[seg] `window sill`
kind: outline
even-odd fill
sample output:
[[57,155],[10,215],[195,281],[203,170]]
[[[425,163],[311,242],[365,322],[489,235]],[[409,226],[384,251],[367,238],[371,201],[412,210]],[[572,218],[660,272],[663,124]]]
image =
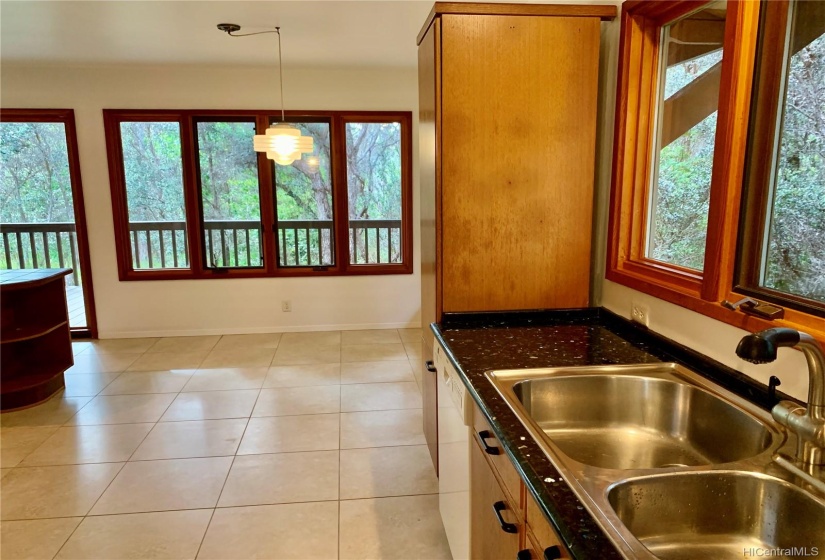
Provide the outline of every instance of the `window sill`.
[[332,269],[319,271],[308,268],[280,268],[274,273],[263,270],[226,269],[219,272],[214,271],[196,272],[188,270],[177,270],[127,271],[119,276],[119,280],[123,282],[144,281],[194,280],[219,280],[253,278],[270,278],[315,277],[377,276],[394,275],[408,275],[413,273],[412,265],[377,265],[373,268],[368,268],[368,265],[354,265],[346,270],[340,270]]
[[[610,269],[606,274],[606,279],[630,288],[680,306],[705,316],[750,332],[756,332],[770,328],[781,327],[791,328],[807,332],[825,346],[825,319],[791,309],[785,308],[785,318],[774,320],[765,319],[723,307],[720,302],[703,300],[699,295],[699,290],[689,291],[674,285],[663,285],[652,282],[649,277],[638,276],[623,270]],[[748,296],[731,291],[725,299],[736,301]]]

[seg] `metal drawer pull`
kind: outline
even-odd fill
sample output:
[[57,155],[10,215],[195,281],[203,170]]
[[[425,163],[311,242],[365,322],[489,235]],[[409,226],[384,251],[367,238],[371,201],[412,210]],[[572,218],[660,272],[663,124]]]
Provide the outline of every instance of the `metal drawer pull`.
[[519,551],[516,558],[518,560],[532,560],[532,555],[530,550],[529,549],[526,549]]
[[510,523],[505,522],[501,514],[507,507],[504,501],[498,501],[493,504],[494,512],[502,530],[507,533],[517,533],[518,531],[517,525]]
[[434,373],[438,372],[435,366],[433,361],[430,360],[425,362],[425,365],[428,372]]
[[544,550],[544,560],[557,560],[562,558],[560,547],[557,545],[549,547]]
[[491,446],[486,442],[486,438],[490,438],[495,437],[487,430],[483,430],[478,433],[479,439],[486,453],[492,455],[499,455],[500,451],[498,447]]

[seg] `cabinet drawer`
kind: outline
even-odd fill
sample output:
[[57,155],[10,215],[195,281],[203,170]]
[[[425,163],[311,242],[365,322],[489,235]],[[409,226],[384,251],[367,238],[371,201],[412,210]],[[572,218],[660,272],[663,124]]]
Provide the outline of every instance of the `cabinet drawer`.
[[557,558],[570,558],[560,538],[545,517],[537,503],[528,490],[526,493],[526,520],[529,532],[536,541],[537,549],[540,553],[539,557],[541,560]]
[[474,439],[485,451],[486,457],[495,470],[498,476],[504,484],[504,488],[509,495],[508,499],[515,505],[522,509],[522,504],[520,500],[521,479],[516,470],[480,409],[474,405],[473,410]]
[[523,515],[521,510],[513,508],[483,451],[475,442],[470,442],[471,485],[470,556],[473,560],[503,560],[516,558],[524,529]]

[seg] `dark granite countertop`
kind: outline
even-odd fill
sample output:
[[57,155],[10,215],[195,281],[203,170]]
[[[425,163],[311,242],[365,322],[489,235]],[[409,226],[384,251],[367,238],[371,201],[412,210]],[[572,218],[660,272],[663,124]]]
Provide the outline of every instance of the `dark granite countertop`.
[[576,559],[584,560],[621,558],[620,554],[590,515],[484,374],[487,370],[662,362],[678,362],[768,410],[781,398],[789,398],[778,391],[776,396],[769,395],[767,387],[690,349],[636,325],[602,308],[491,313],[446,314],[441,325],[433,325],[432,329],[458,371],[533,495]]

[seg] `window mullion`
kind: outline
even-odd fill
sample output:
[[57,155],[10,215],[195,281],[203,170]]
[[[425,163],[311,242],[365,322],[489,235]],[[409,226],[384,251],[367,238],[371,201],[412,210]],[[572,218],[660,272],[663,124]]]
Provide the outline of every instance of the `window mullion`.
[[349,270],[350,252],[349,218],[346,149],[346,142],[345,119],[341,115],[337,115],[332,118],[331,127],[331,160],[333,184],[333,195],[335,242],[336,267],[340,272]]
[[760,3],[756,2],[739,1],[728,4],[731,16],[726,23],[725,36],[725,49],[727,61],[723,60],[716,139],[715,143],[718,148],[714,153],[709,205],[708,221],[703,280],[700,297],[707,301],[723,301],[733,284],[737,234],[745,155],[747,147],[748,121],[752,86]]
[[202,219],[200,208],[200,193],[197,180],[196,157],[196,143],[194,137],[194,128],[191,115],[183,115],[179,119],[181,130],[181,149],[183,169],[184,198],[190,267],[194,276],[203,276],[207,274],[204,268],[203,254]]
[[[276,203],[274,179],[272,172],[272,162],[267,158],[265,153],[257,153],[259,191],[262,214],[262,240],[265,270],[268,275],[275,276],[279,275],[278,261],[276,219]],[[264,134],[266,129],[269,125],[269,117],[265,114],[261,114],[256,117],[256,134]]]

